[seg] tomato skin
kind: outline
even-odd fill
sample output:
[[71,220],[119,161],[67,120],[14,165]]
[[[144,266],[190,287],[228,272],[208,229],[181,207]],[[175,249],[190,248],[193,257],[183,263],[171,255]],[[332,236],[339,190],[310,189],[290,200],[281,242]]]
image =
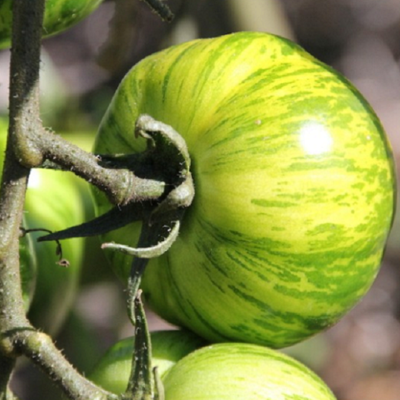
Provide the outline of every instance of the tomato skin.
[[[37,237],[43,236],[46,232],[36,232],[31,234],[35,244],[35,249],[38,261],[38,273],[35,294],[28,316],[34,325],[54,335],[59,331],[73,304],[78,286],[82,265],[84,246],[84,239],[78,238],[62,241],[63,258],[67,259],[69,264],[68,268],[57,265],[56,244],[52,242],[45,242],[35,243]],[[61,230],[71,225],[75,225],[83,222],[85,218],[83,204],[83,197],[76,182],[76,178],[70,173],[57,171],[43,170],[32,170],[25,202],[25,216],[28,228],[45,228],[54,231]]]
[[[304,365],[291,357],[263,346],[238,343],[225,343],[207,346],[197,337],[183,331],[160,331],[151,333],[153,353],[153,367],[157,366],[160,377],[164,385],[166,400],[255,400],[276,399],[287,400],[295,398],[311,400],[334,400],[335,397],[323,381]],[[89,379],[103,388],[116,394],[122,393],[126,390],[130,373],[133,342],[132,338],[127,338],[118,342],[108,350],[88,376]]]
[[267,400],[271,399],[289,400],[293,399],[322,400],[334,400],[335,396],[321,379],[301,363],[277,351],[256,345],[237,343],[223,343],[215,345],[204,347],[186,356],[173,366],[163,381],[167,400]]
[[[45,37],[59,33],[71,27],[86,17],[96,9],[100,5],[103,0],[46,0],[43,33]],[[0,49],[10,47],[12,24],[12,0],[0,0]]]
[[[110,347],[97,363],[92,371],[89,375],[89,379],[103,388],[116,394],[123,393],[126,389],[130,374],[134,342],[134,337],[129,337],[119,341]],[[175,330],[159,331],[151,332],[152,352],[152,368],[156,367],[160,378],[163,379],[176,362],[191,352],[206,344],[204,340],[189,331]]]
[[[37,270],[37,259],[32,239],[29,234],[19,239],[20,269],[21,285],[25,308],[26,311],[28,311],[30,307],[34,294],[36,288]],[[0,175],[2,171],[2,164],[0,170]],[[24,220],[23,225],[26,226],[26,222]],[[0,159],[1,165],[4,161]]]
[[[185,138],[192,160],[192,171],[196,193],[194,202],[185,214],[180,235],[167,254],[150,261],[145,272],[142,287],[145,298],[157,313],[172,323],[189,328],[211,341],[247,341],[279,348],[296,343],[334,324],[367,292],[377,274],[394,213],[395,181],[391,149],[377,116],[358,91],[340,74],[318,61],[292,42],[269,34],[250,32],[242,32],[217,38],[193,41],[169,48],[144,59],[127,74],[116,93],[99,129],[94,150],[98,154],[132,153],[144,149],[144,141],[134,138],[132,128],[138,114],[147,114],[171,126]],[[140,226],[132,225],[106,235],[103,240],[135,246]],[[108,256],[117,274],[125,281],[132,261],[129,256],[109,252]],[[106,198],[95,191],[99,215],[110,208]]]

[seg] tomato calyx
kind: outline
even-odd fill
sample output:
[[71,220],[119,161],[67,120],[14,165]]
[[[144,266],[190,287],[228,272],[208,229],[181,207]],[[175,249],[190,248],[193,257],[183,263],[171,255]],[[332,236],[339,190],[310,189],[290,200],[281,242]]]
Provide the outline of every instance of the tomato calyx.
[[103,243],[101,247],[103,249],[108,249],[115,250],[134,256],[142,258],[153,258],[161,255],[167,251],[171,247],[173,243],[176,239],[179,233],[180,221],[174,221],[174,225],[170,231],[169,235],[163,240],[155,245],[147,247],[141,248],[134,248],[124,245],[111,242],[109,243]]
[[142,228],[137,247],[133,248],[122,244],[110,243],[103,244],[101,248],[127,253],[134,256],[128,281],[128,314],[133,325],[135,325],[135,310],[134,303],[144,270],[148,259],[159,256],[167,251],[177,238],[182,219],[186,210],[192,203],[194,196],[194,187],[190,169],[191,161],[185,141],[173,128],[147,115],[140,115],[135,124],[135,136],[145,138],[148,146],[144,152],[132,154],[100,156],[104,167],[117,169],[122,168],[134,171],[135,175],[145,179],[154,180],[164,183],[166,190],[158,200],[132,201],[124,205],[115,207],[94,219],[86,223],[40,237],[39,241],[59,240],[77,237],[83,237],[99,235],[115,230],[135,221],[142,221]]
[[[143,228],[146,232],[140,239],[140,246],[136,248],[128,248],[127,246],[107,243],[102,247],[124,252],[143,258],[151,258],[159,256],[169,248],[178,235],[181,220],[185,211],[192,203],[194,196],[194,187],[190,167],[191,161],[185,141],[173,128],[146,115],[140,115],[135,124],[135,136],[147,139],[147,148],[143,153],[118,156],[101,156],[101,163],[111,169],[125,168],[134,171],[136,175],[151,180],[156,180],[164,183],[166,189],[157,201],[150,200],[144,201],[133,200],[127,204],[114,207],[107,212],[88,222],[40,237],[38,241],[61,240],[76,237],[85,237],[103,234],[122,227],[132,222],[143,221]],[[146,231],[152,231],[151,235]]]

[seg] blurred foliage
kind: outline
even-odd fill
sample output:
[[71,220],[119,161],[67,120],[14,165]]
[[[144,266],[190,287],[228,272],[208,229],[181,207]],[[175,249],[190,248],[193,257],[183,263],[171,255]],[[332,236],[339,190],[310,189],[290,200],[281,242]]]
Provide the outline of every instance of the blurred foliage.
[[[255,30],[272,32],[295,40],[313,55],[344,73],[363,93],[377,111],[391,140],[400,175],[400,138],[398,118],[400,110],[400,0],[226,0],[167,0],[176,17],[172,23],[162,22],[142,1],[106,0],[94,14],[70,30],[43,42],[42,83],[42,117],[46,124],[58,132],[69,132],[71,140],[78,141],[86,136],[84,147],[90,148],[94,133],[117,86],[125,74],[134,64],[147,55],[173,44],[201,37],[209,37],[241,30]],[[325,333],[287,350],[317,371],[335,392],[340,400],[398,400],[400,391],[400,216],[394,222],[394,228],[378,279],[365,299],[339,323]],[[82,371],[87,371],[105,348],[118,338],[131,335],[132,331],[125,316],[123,293],[116,279],[108,269],[97,238],[90,238],[86,253],[86,267],[74,313],[56,342]],[[14,379],[15,390],[23,398],[29,400],[57,398],[57,394],[30,365],[22,364]],[[8,63],[9,51],[0,51],[0,114],[7,114]],[[168,326],[150,313],[150,327],[157,330]],[[87,217],[94,216],[88,194]]]

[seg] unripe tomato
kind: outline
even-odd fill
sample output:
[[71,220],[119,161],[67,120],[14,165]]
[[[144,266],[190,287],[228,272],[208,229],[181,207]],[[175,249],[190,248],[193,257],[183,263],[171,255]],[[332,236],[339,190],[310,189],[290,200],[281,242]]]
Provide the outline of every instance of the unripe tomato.
[[[38,261],[38,271],[35,295],[28,316],[32,321],[34,325],[54,334],[59,331],[68,314],[75,299],[83,259],[84,239],[80,238],[75,238],[62,242],[63,258],[67,259],[69,263],[68,267],[57,266],[56,244],[52,242],[35,243],[35,249]],[[75,225],[84,222],[83,198],[73,176],[69,173],[57,171],[43,170],[32,170],[25,205],[25,215],[28,228],[45,228],[54,231],[63,229],[71,224]],[[34,241],[45,233],[41,232],[31,233]]]
[[[189,328],[211,341],[245,341],[281,347],[296,343],[332,325],[366,293],[376,276],[393,216],[395,192],[395,181],[391,148],[377,116],[359,92],[340,74],[314,58],[297,45],[285,39],[264,33],[242,32],[220,37],[193,41],[169,48],[142,60],[124,78],[113,99],[99,129],[94,150],[98,154],[134,153],[144,149],[145,142],[133,136],[134,122],[140,114],[146,114],[173,127],[186,140],[192,161],[192,173],[196,192],[194,201],[184,216],[179,237],[166,254],[150,262],[145,272],[142,287],[146,300],[157,313],[172,323]],[[140,226],[133,224],[104,236],[103,240],[135,246]],[[118,276],[126,281],[132,258],[121,253],[107,253]],[[111,207],[104,196],[95,192],[98,212],[103,213]]]
[[[103,0],[46,0],[45,7],[45,11],[43,27],[43,35],[46,37],[59,33],[69,28],[86,17],[96,9]],[[0,49],[10,46],[12,26],[12,0],[0,0]]]
[[180,360],[176,365],[171,368],[163,381],[165,392],[165,400],[295,400],[335,400],[334,395],[322,380],[310,370],[298,361],[279,352],[262,346],[239,343],[221,343],[199,349]]
[[[34,292],[28,316],[34,325],[52,334],[56,334],[67,316],[73,303],[82,266],[84,241],[82,238],[68,240],[62,243],[63,257],[68,260],[70,264],[68,268],[57,265],[56,244],[52,242],[37,243],[36,238],[45,234],[44,232],[31,233],[20,241],[20,264],[25,303],[27,303],[27,297]],[[79,224],[85,220],[84,211],[84,199],[77,177],[68,172],[34,169],[30,175],[24,210],[24,228],[44,228],[54,231],[63,229],[71,224]],[[0,119],[0,156],[1,170],[3,165],[8,123]],[[37,261],[37,271],[34,272],[32,264]]]
[[[31,237],[27,235],[19,239],[20,270],[21,282],[21,286],[24,302],[26,312],[29,310],[34,294],[36,286],[37,272],[37,260],[33,242]],[[0,160],[0,174],[1,176],[3,165],[3,160],[1,155]],[[23,220],[23,225],[26,226],[25,220]]]
[[[103,388],[114,393],[118,394],[122,393],[126,390],[130,374],[134,342],[134,337],[129,337],[119,341],[109,348],[98,362],[89,376],[89,379]],[[206,344],[205,341],[189,331],[169,330],[171,331],[157,331],[151,333],[152,351],[152,368],[156,367],[160,377],[162,380],[172,366],[179,360],[193,351]]]

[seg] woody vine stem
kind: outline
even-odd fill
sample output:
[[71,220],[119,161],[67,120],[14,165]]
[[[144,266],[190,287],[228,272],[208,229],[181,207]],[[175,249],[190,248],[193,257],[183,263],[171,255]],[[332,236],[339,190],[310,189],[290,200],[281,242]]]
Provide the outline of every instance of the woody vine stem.
[[[45,0],[28,1],[24,0],[13,0],[13,25],[10,76],[9,129],[5,161],[1,186],[0,207],[0,400],[17,399],[9,390],[9,383],[18,356],[23,355],[39,366],[62,390],[70,399],[94,399],[99,400],[128,399],[129,397],[114,395],[98,387],[78,373],[57,348],[49,336],[35,329],[26,318],[20,285],[19,262],[19,248],[18,244],[27,184],[31,168],[41,167],[48,163],[55,163],[62,169],[73,169],[76,174],[89,181],[105,192],[111,203],[122,206],[134,200],[141,201],[157,199],[164,194],[165,186],[163,182],[138,178],[128,169],[110,169],[102,167],[95,156],[87,153],[44,128],[39,118],[39,78],[41,37]],[[170,18],[167,7],[159,1],[147,1],[153,7],[165,18]],[[138,297],[135,303],[135,313],[141,314],[141,303]]]

